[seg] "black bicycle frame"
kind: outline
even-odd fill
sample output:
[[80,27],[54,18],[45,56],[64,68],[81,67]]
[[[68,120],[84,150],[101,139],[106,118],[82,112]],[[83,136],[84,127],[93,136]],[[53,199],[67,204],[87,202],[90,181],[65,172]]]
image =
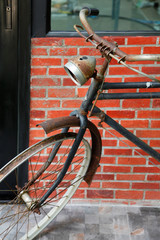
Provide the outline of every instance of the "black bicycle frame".
[[[143,93],[104,93],[100,94],[98,100],[111,99],[138,99],[155,98],[160,98],[160,92],[145,92]],[[116,89],[134,89],[141,88],[145,89],[154,88],[160,88],[160,83],[158,82],[126,82],[122,83],[104,83],[103,88],[103,90]]]
[[[144,142],[139,138],[133,134],[110,117],[97,107],[95,105],[92,111],[92,116],[96,116],[100,118],[102,122],[104,122],[114,129],[119,133],[129,140],[141,149],[160,162],[160,153],[159,153]],[[160,98],[160,92],[148,92],[146,93],[101,93],[98,98],[98,100],[115,99],[133,99],[154,98]],[[158,82],[132,82],[128,83],[104,83],[103,86],[103,90],[116,89],[120,89],[141,88],[160,88],[160,83]],[[96,94],[93,98],[93,93],[98,91],[97,90],[98,86],[96,80],[94,80],[89,89],[87,95],[87,100],[84,101],[81,106],[81,112],[88,110],[91,110],[93,105],[89,103],[91,103],[94,98],[95,101],[96,97]]]
[[[59,184],[63,179],[71,163],[74,156],[83,137],[85,133],[87,125],[88,120],[86,114],[87,116],[88,111],[92,109],[93,104],[92,103],[96,98],[97,93],[102,83],[94,79],[90,86],[87,93],[87,99],[83,101],[81,106],[79,110],[76,110],[69,115],[73,116],[77,116],[80,120],[80,128],[74,143],[61,172],[57,180],[53,184],[43,197],[42,197],[37,205],[40,206],[49,196]],[[92,113],[93,116],[98,116],[100,119],[118,132],[137,146],[143,150],[151,156],[160,162],[160,154],[140,139],[118,123],[102,111],[98,107],[94,106]],[[101,93],[98,98],[98,100],[113,99],[132,99],[153,98],[160,98],[160,93],[154,93],[156,92],[150,93],[151,92],[147,93]],[[135,83],[103,83],[103,90],[114,89],[119,89],[142,88],[160,88],[160,83],[154,82],[139,82]],[[53,150],[53,156],[55,156],[61,144],[62,143],[58,143]],[[64,128],[61,133],[67,133],[69,130],[69,128]],[[49,160],[52,161],[53,157]]]

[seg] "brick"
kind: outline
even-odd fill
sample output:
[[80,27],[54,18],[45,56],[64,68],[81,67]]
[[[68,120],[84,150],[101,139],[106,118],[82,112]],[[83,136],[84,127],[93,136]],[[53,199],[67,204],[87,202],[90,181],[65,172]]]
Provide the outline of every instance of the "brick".
[[135,158],[131,157],[133,158],[118,158],[118,164],[127,165],[145,165],[146,163],[146,159],[144,158]]
[[159,200],[160,198],[160,191],[146,191],[145,195],[145,199],[149,199],[152,200],[150,199]]
[[58,88],[58,89],[56,89],[52,88],[48,89],[48,97],[53,98],[69,98],[73,97],[71,98],[75,97],[75,89],[63,88]]
[[[158,92],[159,93],[160,92],[160,88],[147,88],[143,89],[139,89],[140,94],[142,91],[142,93],[145,92],[150,93],[154,92]],[[159,77],[155,77],[158,79],[159,79]],[[154,100],[154,99],[153,98],[153,100]]]
[[135,116],[135,112],[133,111],[127,110],[123,110],[119,111],[117,110],[113,111],[115,110],[111,111],[113,110],[109,111],[111,110],[107,111],[107,113],[110,117],[115,118],[134,118]]
[[34,98],[44,98],[46,95],[46,89],[31,89],[31,97]]
[[123,189],[128,189],[130,187],[130,183],[124,182],[103,182],[102,184],[102,188],[108,188],[106,189],[110,188]]
[[32,66],[56,66],[54,65],[58,66],[61,65],[61,59],[59,58],[32,58]]
[[132,183],[132,188],[135,189],[159,189],[159,183],[148,183],[144,182],[146,183]]
[[52,107],[56,108],[60,107],[60,101],[58,100],[35,100],[33,101],[32,99],[31,104],[31,108],[34,108],[32,109],[37,108],[54,108]]
[[134,47],[131,47],[127,46],[125,47],[124,47],[119,48],[127,54],[141,54],[141,47],[136,47],[138,46]]
[[31,110],[30,115],[31,120],[33,118],[44,118],[45,116],[45,111],[43,110]]
[[31,52],[32,56],[37,55],[37,56],[42,55],[42,56],[47,55],[48,55],[47,50],[46,48],[32,48]]
[[126,181],[124,180],[131,181],[144,181],[145,179],[145,175],[143,174],[144,175],[140,174],[117,174],[117,180],[121,180]]
[[[112,67],[112,65],[109,69],[109,75],[137,75],[137,73],[132,70],[125,67],[120,67],[122,66],[118,67]],[[136,66],[135,69],[138,69]]]
[[47,86],[60,86],[61,84],[61,79],[59,78],[47,78],[49,77],[43,78],[39,78],[35,77],[37,78],[32,78],[31,81],[31,85],[34,86],[44,86],[42,87]]
[[72,198],[81,198],[79,199],[84,198],[85,194],[84,190],[80,189],[77,189],[77,190],[73,196]]
[[90,198],[105,199],[109,198],[110,199],[114,198],[113,197],[113,191],[111,190],[87,190],[87,197]]
[[60,38],[56,38],[50,37],[52,38],[46,37],[48,38],[32,38],[32,46],[62,46],[63,44],[63,37],[62,39]]
[[77,55],[77,48],[67,48],[63,47],[61,48],[54,48],[50,50],[50,55],[53,56],[73,56]]
[[134,77],[136,76],[131,76],[133,77],[125,77],[124,81],[125,80],[124,82],[146,82],[146,78],[138,76]]
[[100,174],[95,174],[93,179],[96,180],[104,180],[102,181],[107,180],[114,180],[114,174],[102,174],[98,173]]
[[160,74],[160,67],[158,66],[153,66],[151,67],[142,67],[142,72],[149,74]]
[[78,88],[78,97],[85,97],[86,94],[88,90],[87,88]]
[[35,119],[34,119],[30,119],[30,128],[37,127],[35,126],[43,121]]
[[160,140],[156,140],[158,139],[154,140],[150,140],[150,146],[153,147],[160,147]]
[[116,198],[119,199],[142,199],[143,197],[143,191],[138,191],[130,190],[124,191],[126,190],[117,190],[115,194]]
[[149,124],[149,121],[147,120],[138,120],[134,119],[132,120],[123,120],[121,121],[121,125],[126,128],[135,128],[133,129],[138,128],[148,128]]
[[104,154],[107,155],[115,155],[119,156],[122,155],[120,156],[125,155],[123,156],[127,155],[131,156],[132,154],[132,149],[118,149],[120,148],[115,149],[111,148],[111,149],[106,148],[108,149],[104,149]]
[[125,139],[121,140],[123,141],[120,140],[119,142],[119,146],[122,147],[127,147],[125,146],[130,147],[136,147],[136,145],[129,140]]
[[45,135],[45,134],[44,130],[38,128],[35,130],[30,130],[30,138],[44,137]]
[[63,86],[74,86],[75,88],[76,84],[69,78],[63,78]]
[[137,136],[141,138],[159,138],[160,136],[160,129],[159,131],[157,130],[136,130],[136,136]]
[[156,167],[134,167],[133,170],[134,173],[159,173],[159,169]]
[[117,82],[121,82],[122,80],[122,78],[120,77],[114,77],[110,78],[110,76],[106,76],[106,81],[109,82],[116,83]]
[[100,51],[92,47],[91,48],[87,48],[83,47],[85,48],[80,48],[79,51],[80,56],[81,55],[85,55],[90,56],[88,55],[95,56],[101,56],[100,52],[98,52]]
[[139,110],[137,114],[137,117],[140,118],[144,118],[147,119],[145,118],[151,119],[156,118],[160,118],[160,111],[152,110]]
[[155,108],[160,108],[160,99],[153,99],[153,103],[152,107]]
[[152,175],[148,175],[147,178],[148,181],[160,181],[160,175],[154,175],[156,174]]
[[[105,135],[106,138],[113,138],[114,137],[115,139],[115,136],[119,138],[120,138],[123,136],[115,130],[110,129],[106,128]],[[122,145],[125,146],[126,148],[126,145]],[[123,140],[124,142],[124,139]]]
[[87,42],[85,42],[85,40],[81,38],[65,38],[64,41],[66,46],[91,46],[91,43]]
[[50,110],[52,111],[48,111],[47,116],[47,118],[54,118],[59,117],[70,116],[68,115],[72,112],[68,110],[69,111],[65,110],[66,111],[62,110],[64,111],[56,110]]
[[38,139],[30,138],[29,141],[29,146],[31,146],[39,142],[41,139],[36,138]]
[[145,45],[143,52],[145,54],[159,54],[160,51],[160,47],[156,46],[148,46],[146,47]]
[[105,100],[101,101],[97,101],[97,102],[96,106],[100,108],[106,107],[110,107],[115,108],[120,107],[120,100]]
[[[136,93],[136,89],[120,89],[122,90],[116,89],[112,89],[107,91],[110,93],[120,93],[118,92],[125,93]],[[132,101],[133,101],[133,100],[132,99]]]
[[149,108],[150,106],[150,99],[134,99],[136,100],[130,99],[125,99],[124,101],[123,99],[122,106],[124,108]]
[[117,140],[114,140],[109,139],[105,140],[102,140],[102,146],[117,146]]
[[64,68],[63,68],[57,67],[59,68],[49,68],[49,75],[59,75],[57,76],[63,75],[67,75],[67,74]]
[[47,71],[47,68],[41,68],[43,67],[39,68],[31,68],[31,76],[37,76],[42,75],[46,75]]
[[146,157],[144,156],[150,157],[149,154],[148,154],[144,151],[138,148],[137,148],[135,152],[134,150],[133,154],[136,156],[143,156]]
[[[89,187],[91,188],[89,189],[94,188],[95,189],[96,188],[100,188],[100,184],[102,183],[96,181],[92,181],[91,185]],[[87,188],[88,186],[88,184],[86,182],[82,181],[79,187],[80,188]]]
[[[157,166],[160,170],[160,166],[158,165],[160,165],[160,161],[159,161],[155,159],[150,157],[148,161],[148,165],[151,166]],[[156,149],[155,148],[155,150],[156,150]]]
[[[115,157],[111,156],[113,157],[109,156],[110,157],[105,156],[103,157],[102,155],[101,159],[101,163],[106,164],[115,164],[116,162],[116,157],[114,156]],[[104,145],[102,144],[102,146],[106,146]]]
[[126,173],[130,172],[131,168],[131,167],[126,166],[128,167],[124,166],[104,166],[103,171],[109,173],[109,172],[120,173]]
[[157,37],[154,36],[150,37],[146,36],[148,37],[137,36],[135,37],[128,37],[128,45],[143,45],[152,44],[156,44]]
[[82,101],[80,100],[73,100],[75,101],[71,100],[63,100],[62,103],[62,107],[65,108],[79,108],[81,105]]

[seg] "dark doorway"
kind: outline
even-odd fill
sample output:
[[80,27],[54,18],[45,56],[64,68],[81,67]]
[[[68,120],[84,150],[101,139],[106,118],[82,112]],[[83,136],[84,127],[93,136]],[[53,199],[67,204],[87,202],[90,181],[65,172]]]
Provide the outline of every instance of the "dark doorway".
[[[31,0],[1,0],[0,3],[0,168],[6,164],[11,159],[28,146],[29,130],[29,117],[30,83],[30,43],[31,37],[30,30],[31,22],[30,18],[31,12]],[[27,166],[24,166],[21,170],[18,177],[21,183],[25,182],[27,177]],[[10,198],[6,193],[0,191],[0,200]],[[10,184],[15,184],[15,179],[11,176]],[[4,186],[0,186],[1,190]]]

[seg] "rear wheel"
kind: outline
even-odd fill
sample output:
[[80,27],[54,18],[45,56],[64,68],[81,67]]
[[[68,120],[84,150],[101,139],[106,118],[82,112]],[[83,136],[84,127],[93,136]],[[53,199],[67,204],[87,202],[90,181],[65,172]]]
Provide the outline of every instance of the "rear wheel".
[[[2,204],[0,207],[0,239],[32,239],[42,231],[57,215],[68,202],[73,195],[84,178],[90,162],[91,151],[89,143],[84,138],[82,141],[65,175],[59,184],[45,201],[40,205],[38,204],[52,184],[58,179],[63,168],[68,154],[70,151],[77,135],[76,133],[68,133],[64,134],[60,134],[47,138],[27,149],[12,160],[4,167],[0,171],[0,183],[5,182],[6,187],[5,191],[10,191],[14,192],[15,196],[13,200],[6,204]],[[17,172],[16,168],[23,164],[23,163],[28,161],[28,170],[29,168],[28,181],[22,189],[17,185],[14,189],[10,189],[10,184],[6,182],[6,178],[9,174]],[[56,154],[52,162],[48,164],[47,161],[52,153],[53,155],[53,149],[58,143],[60,143],[59,148],[56,147]]]

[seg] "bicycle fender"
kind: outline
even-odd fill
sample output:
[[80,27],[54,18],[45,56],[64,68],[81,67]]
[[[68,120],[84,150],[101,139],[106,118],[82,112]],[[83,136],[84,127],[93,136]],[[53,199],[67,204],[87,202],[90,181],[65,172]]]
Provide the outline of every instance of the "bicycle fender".
[[[84,178],[84,179],[88,185],[90,185],[96,172],[96,171],[99,166],[100,159],[101,157],[102,147],[102,143],[100,134],[98,129],[91,121],[87,120],[87,127],[89,130],[91,134],[92,142],[92,148],[91,159],[90,164],[85,177]],[[50,133],[53,131],[66,127],[79,127],[80,125],[80,119],[75,116],[69,116],[65,117],[62,117],[51,119],[48,120],[37,125],[37,126],[41,126],[44,130],[46,134]]]

